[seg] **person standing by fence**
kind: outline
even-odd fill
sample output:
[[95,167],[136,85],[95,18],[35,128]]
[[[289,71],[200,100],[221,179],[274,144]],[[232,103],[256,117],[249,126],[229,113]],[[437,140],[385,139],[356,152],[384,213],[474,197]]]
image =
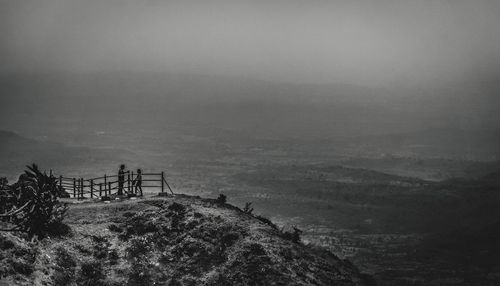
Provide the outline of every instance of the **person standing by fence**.
[[136,194],[139,189],[140,191],[140,196],[143,196],[142,185],[142,173],[141,169],[137,169],[137,175],[135,179],[134,178],[135,192]]
[[118,173],[118,190],[117,194],[121,196],[122,195],[123,195],[124,184],[125,178],[125,173],[129,171],[125,171],[125,165],[123,164],[121,164]]

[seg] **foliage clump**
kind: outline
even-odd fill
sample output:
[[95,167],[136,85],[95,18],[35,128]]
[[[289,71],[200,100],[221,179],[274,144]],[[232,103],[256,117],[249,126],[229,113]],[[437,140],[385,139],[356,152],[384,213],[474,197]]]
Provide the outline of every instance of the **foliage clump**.
[[34,247],[34,242],[22,239],[9,233],[0,233],[0,277],[13,276],[17,279],[22,280],[26,280],[35,270],[34,264],[38,253],[36,247]]
[[221,204],[225,204],[227,200],[227,199],[226,195],[222,194],[219,194],[218,198],[216,200],[217,203]]
[[294,228],[290,231],[281,230],[281,237],[285,239],[289,240],[295,243],[300,243],[301,239],[301,237],[300,237],[303,231],[297,228],[298,227],[292,227]]
[[76,263],[72,256],[68,252],[64,247],[59,247],[55,250],[56,254],[56,262],[54,268],[54,272],[52,278],[54,285],[69,285],[75,278],[75,271]]
[[253,202],[247,202],[246,201],[245,206],[243,210],[244,213],[248,214],[252,214],[252,213],[254,209],[251,207],[252,203]]
[[10,186],[2,186],[1,194],[5,199],[0,200],[0,209],[4,211],[0,216],[1,219],[15,226],[8,230],[17,231],[21,231],[26,233],[31,237],[36,235],[42,237],[49,233],[60,234],[68,229],[61,226],[67,209],[66,205],[58,201],[61,194],[57,179],[53,176],[40,171],[37,165],[33,164],[32,166],[27,166],[25,173],[20,176],[19,181]]
[[104,286],[108,284],[105,280],[105,276],[100,262],[96,260],[89,260],[91,261],[86,261],[81,264],[81,268],[77,280],[77,285],[96,286]]
[[144,261],[134,261],[131,266],[128,274],[128,278],[127,285],[134,286],[146,286],[155,284],[154,278],[152,272],[157,269],[154,269],[154,264],[153,266],[143,262]]

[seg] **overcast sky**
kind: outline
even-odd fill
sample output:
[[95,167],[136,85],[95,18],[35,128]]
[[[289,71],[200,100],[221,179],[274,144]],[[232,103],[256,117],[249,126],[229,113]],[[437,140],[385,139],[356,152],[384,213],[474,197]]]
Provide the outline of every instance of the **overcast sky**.
[[344,1],[286,0],[210,1],[124,0],[0,0],[0,71],[6,73],[25,71],[45,72],[50,71],[157,71],[248,76],[276,80],[331,83],[340,82],[367,84],[392,84],[396,82],[448,84],[459,81],[493,80],[500,78],[500,1],[464,0],[348,0]]

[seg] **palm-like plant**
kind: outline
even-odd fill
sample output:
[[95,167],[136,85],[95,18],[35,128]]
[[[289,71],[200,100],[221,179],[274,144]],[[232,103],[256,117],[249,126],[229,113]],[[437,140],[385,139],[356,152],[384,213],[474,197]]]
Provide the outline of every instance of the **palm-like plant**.
[[9,230],[24,231],[30,236],[37,235],[42,236],[54,228],[61,224],[67,209],[65,204],[60,203],[58,199],[60,194],[56,178],[40,171],[37,165],[33,164],[32,166],[27,166],[27,169],[16,184],[12,185],[8,191],[10,197],[9,210],[7,213],[0,215],[0,217],[7,218],[15,227]]

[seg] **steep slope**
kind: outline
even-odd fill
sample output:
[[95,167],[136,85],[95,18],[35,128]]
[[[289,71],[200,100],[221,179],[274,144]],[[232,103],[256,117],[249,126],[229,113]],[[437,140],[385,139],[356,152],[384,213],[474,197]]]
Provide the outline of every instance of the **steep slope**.
[[11,234],[0,234],[0,277],[0,285],[92,285],[308,285],[369,285],[370,278],[361,274],[350,262],[341,260],[324,250],[306,246],[292,241],[267,220],[249,215],[234,207],[211,200],[185,196],[178,196],[174,198],[154,198],[125,201],[115,201],[109,204],[94,202],[71,205],[66,221],[71,229],[70,233],[60,237],[46,238],[37,242],[28,242]]

